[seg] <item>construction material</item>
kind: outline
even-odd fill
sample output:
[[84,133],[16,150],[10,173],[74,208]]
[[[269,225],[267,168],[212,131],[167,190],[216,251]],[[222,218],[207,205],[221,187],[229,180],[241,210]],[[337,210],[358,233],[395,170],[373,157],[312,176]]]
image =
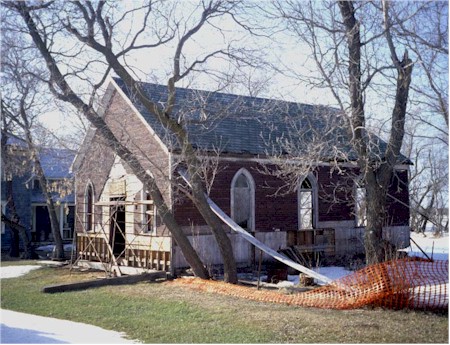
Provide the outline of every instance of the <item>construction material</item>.
[[307,307],[312,307],[328,309],[353,309],[368,306],[374,306],[392,309],[411,309],[444,312],[448,310],[448,261],[432,261],[414,258],[406,258],[369,266],[350,275],[337,280],[328,285],[307,292],[287,295],[274,291],[258,290],[240,285],[229,284],[218,281],[195,279],[178,279],[169,283],[190,287],[197,290],[223,294],[257,301],[279,303]]
[[82,290],[110,285],[124,285],[133,284],[144,281],[154,281],[158,279],[167,279],[167,273],[159,271],[158,272],[154,272],[137,275],[132,275],[119,277],[98,279],[94,280],[85,281],[72,283],[55,285],[44,287],[41,292],[48,293],[56,293]]
[[[78,231],[75,236],[76,250],[72,258],[72,267],[78,265],[80,261],[86,260],[92,262],[100,263],[102,265],[97,269],[104,269],[106,277],[113,275],[120,276],[127,273],[129,267],[146,270],[163,270],[167,272],[171,270],[171,254],[168,244],[171,238],[160,236],[145,236],[145,245],[138,242],[143,239],[136,234],[147,233],[148,225],[145,221],[140,222],[149,211],[145,210],[145,206],[154,204],[152,200],[140,200],[128,201],[121,198],[112,198],[108,201],[100,201],[95,203],[91,215],[95,221],[91,228],[87,228],[87,205],[77,204],[77,221],[82,227],[82,231]],[[135,228],[135,234],[132,235],[126,232],[126,226]],[[135,206],[127,209],[124,206]]]

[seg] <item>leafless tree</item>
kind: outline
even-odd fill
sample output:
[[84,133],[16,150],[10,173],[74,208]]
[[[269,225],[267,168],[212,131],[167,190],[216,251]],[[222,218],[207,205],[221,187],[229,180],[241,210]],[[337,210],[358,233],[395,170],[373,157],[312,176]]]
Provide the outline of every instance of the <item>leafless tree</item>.
[[[393,28],[397,23],[398,18],[393,15],[396,4],[385,1],[375,2],[329,1],[314,2],[280,1],[275,3],[276,17],[283,19],[288,31],[297,37],[301,43],[310,49],[310,56],[314,62],[319,73],[315,76],[307,78],[303,75],[299,77],[308,80],[310,85],[329,89],[343,115],[342,122],[350,130],[347,134],[360,172],[362,174],[366,192],[366,212],[367,222],[365,236],[366,259],[369,264],[384,260],[388,251],[382,237],[382,227],[387,224],[386,213],[386,206],[388,198],[388,188],[395,171],[395,167],[401,158],[400,151],[403,141],[413,66],[413,62],[404,44],[399,41]],[[391,109],[385,147],[381,149],[377,137],[371,135],[373,110],[380,97],[385,99],[383,110]],[[320,161],[320,157],[315,157],[316,162]]]
[[55,203],[50,191],[50,187],[41,164],[38,149],[32,134],[33,124],[36,123],[36,118],[42,110],[42,104],[39,100],[40,96],[39,91],[38,80],[32,75],[27,73],[22,67],[24,62],[19,54],[12,49],[2,56],[2,70],[5,76],[4,80],[10,84],[9,93],[6,97],[8,100],[8,106],[2,106],[4,116],[15,123],[20,129],[24,136],[28,149],[30,161],[32,162],[32,170],[38,179],[41,189],[46,201],[55,248],[53,254],[53,258],[59,260],[64,259],[64,252],[63,243],[59,227],[59,222],[57,217]]
[[[197,156],[197,152],[190,142],[183,120],[175,117],[174,108],[177,97],[175,85],[197,72],[206,70],[207,62],[215,57],[245,63],[243,50],[234,50],[230,47],[201,54],[190,62],[186,54],[186,46],[204,26],[214,27],[214,19],[227,15],[231,15],[239,2],[208,1],[197,5],[190,15],[183,14],[181,20],[174,15],[175,11],[181,11],[172,5],[153,2],[120,13],[115,11],[117,4],[104,2],[88,2],[56,3],[49,2],[36,5],[24,2],[3,3],[20,14],[26,25],[26,29],[44,59],[49,70],[50,76],[47,81],[52,92],[57,98],[69,102],[84,114],[115,151],[131,168],[135,174],[152,193],[152,197],[163,220],[170,230],[196,275],[207,278],[207,273],[164,201],[153,178],[146,172],[131,151],[116,139],[105,123],[92,108],[96,92],[112,69],[123,80],[133,96],[176,138],[189,173],[191,187],[190,196],[215,236],[224,262],[225,280],[233,283],[237,282],[236,266],[230,241],[226,234],[220,221],[210,209],[206,201],[205,190],[201,176],[202,162]],[[148,49],[161,47],[173,43],[172,67],[167,82],[168,102],[163,105],[157,103],[148,96],[135,76],[135,71],[127,63],[128,56],[137,49]],[[51,39],[63,32],[81,43],[77,52],[88,52],[94,57],[91,62],[105,72],[99,83],[95,85],[88,101],[84,101],[82,95],[77,93],[70,83],[76,75],[81,80],[83,73],[75,74],[77,68],[70,65],[66,55],[52,46],[56,42]],[[121,42],[117,34],[123,22],[138,12],[143,13],[143,24]],[[58,16],[61,26],[57,27],[53,18]],[[70,58],[76,58],[72,51]]]
[[[410,115],[416,117],[422,122],[426,122],[429,126],[433,126],[440,134],[441,138],[446,142],[448,135],[448,3],[443,1],[431,1],[421,3],[414,13],[405,10],[404,6],[392,6],[393,25],[392,29],[398,42],[408,47],[413,53],[415,57],[415,63],[420,71],[420,76],[416,82],[412,83],[411,88],[415,95],[414,100],[421,111]],[[437,115],[442,119],[444,125],[432,118]]]
[[24,246],[24,252],[22,257],[25,259],[30,259],[35,257],[35,255],[27,229],[23,224],[21,219],[17,212],[16,207],[15,196],[13,181],[13,176],[17,176],[21,177],[30,171],[29,158],[28,151],[10,144],[8,142],[14,131],[14,124],[11,119],[7,118],[5,115],[7,111],[4,101],[2,99],[1,107],[3,116],[2,117],[1,151],[2,159],[2,179],[4,182],[3,188],[5,188],[6,206],[7,212],[4,213],[2,209],[1,221],[8,226],[11,231],[11,244],[9,254],[12,257],[20,257],[20,240],[21,238]]
[[[425,138],[418,133],[424,131],[421,125],[416,122],[408,126],[404,148],[405,154],[409,156],[414,165],[410,169],[410,179],[409,183],[410,195],[411,225],[411,230],[425,234],[428,223],[433,227],[435,234],[440,234],[445,231],[448,231],[448,211],[447,207],[448,185],[448,156],[441,151],[447,150],[446,145],[439,140],[434,138]],[[422,140],[416,140],[418,136]]]

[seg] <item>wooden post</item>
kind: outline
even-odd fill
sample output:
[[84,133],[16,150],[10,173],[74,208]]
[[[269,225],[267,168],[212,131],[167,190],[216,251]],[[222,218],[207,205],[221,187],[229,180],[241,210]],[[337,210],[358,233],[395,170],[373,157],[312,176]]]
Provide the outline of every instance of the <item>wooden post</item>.
[[261,289],[260,288],[260,276],[261,272],[262,260],[263,251],[261,250],[258,252],[260,253],[259,258],[258,271],[257,275],[258,279],[257,286],[257,290]]

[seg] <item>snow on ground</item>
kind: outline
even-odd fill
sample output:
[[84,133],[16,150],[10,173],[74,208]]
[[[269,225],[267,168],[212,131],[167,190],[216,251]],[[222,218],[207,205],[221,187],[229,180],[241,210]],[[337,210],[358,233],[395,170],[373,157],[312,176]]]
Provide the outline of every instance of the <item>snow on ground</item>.
[[[431,259],[431,257],[436,260],[448,260],[449,256],[449,235],[444,233],[441,237],[435,238],[431,232],[427,232],[426,237],[422,234],[415,233],[411,233],[411,237],[412,239],[410,247],[403,250],[407,252],[409,256],[426,257],[420,250],[417,245],[426,253]],[[418,244],[416,245],[413,241],[414,241]]]
[[[55,246],[56,245],[48,245],[44,246],[41,246],[35,249],[38,251],[43,251],[52,252],[54,250]],[[64,251],[71,251],[73,247],[73,245],[71,244],[65,244],[63,247]]]
[[[61,344],[65,343],[82,344],[130,344],[138,342],[123,339],[124,334],[117,332],[105,330],[99,327],[81,323],[39,316],[0,309],[0,318],[1,322],[0,333],[0,344]],[[19,277],[41,267],[36,265],[25,265],[23,266],[14,266],[0,267],[0,275],[2,279],[9,278]]]
[[122,333],[105,330],[99,327],[75,322],[45,317],[5,310],[1,309],[1,334],[0,338],[2,344],[61,344],[65,343],[86,344],[131,344],[136,342],[124,339]]
[[35,265],[24,265],[22,266],[12,266],[0,267],[0,275],[1,279],[19,277],[28,273],[33,270],[41,268],[43,266]]

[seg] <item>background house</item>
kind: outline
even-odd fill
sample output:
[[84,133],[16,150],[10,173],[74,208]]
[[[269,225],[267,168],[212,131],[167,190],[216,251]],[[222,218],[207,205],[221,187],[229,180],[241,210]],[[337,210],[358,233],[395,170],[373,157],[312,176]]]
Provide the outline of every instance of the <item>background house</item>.
[[[205,172],[205,183],[209,183],[211,199],[238,223],[267,245],[276,250],[294,245],[302,252],[319,252],[324,255],[345,255],[363,252],[364,212],[364,190],[354,182],[358,172],[344,129],[337,127],[334,132],[326,134],[350,159],[337,165],[325,156],[309,173],[300,178],[293,190],[279,193],[287,183],[277,175],[266,173],[278,169],[274,163],[273,148],[278,148],[281,155],[283,151],[279,144],[290,133],[290,124],[282,119],[299,116],[299,129],[311,123],[317,128],[325,127],[318,115],[327,108],[258,98],[178,88],[174,116],[183,119],[194,147],[208,160],[215,162],[214,180],[206,178],[211,172]],[[102,140],[95,130],[91,128],[75,161],[77,217],[76,224],[78,254],[81,260],[111,262],[125,266],[174,270],[188,265],[165,226],[161,223],[149,197],[139,180]],[[141,164],[153,174],[175,216],[206,264],[213,265],[221,263],[217,245],[208,227],[191,202],[183,196],[171,182],[176,176],[176,168],[183,160],[176,141],[132,95],[120,79],[112,79],[105,95],[101,112],[106,122],[114,133],[140,160]],[[395,176],[390,187],[392,199],[388,206],[389,221],[384,230],[384,237],[401,249],[409,245],[409,227],[408,160],[400,156]],[[236,261],[243,265],[251,264],[255,258],[255,249],[238,235],[227,230],[231,240]],[[141,85],[155,103],[167,101],[166,86],[145,83]],[[309,132],[292,138],[292,145],[302,145],[314,135]],[[379,139],[374,149],[381,153],[385,144]]]
[[[2,210],[8,218],[11,214],[8,198],[11,192],[14,202],[15,208],[21,224],[26,228],[33,243],[37,245],[51,244],[53,240],[47,208],[45,199],[40,188],[38,179],[33,172],[33,165],[29,157],[29,152],[25,141],[16,136],[2,133],[7,136],[6,144],[8,152],[8,159],[14,160],[5,165],[2,158],[1,198]],[[53,199],[56,203],[61,234],[65,242],[72,242],[74,229],[75,201],[73,177],[69,170],[75,155],[73,151],[65,149],[47,148],[40,148],[39,158],[52,192]],[[11,247],[12,234],[7,225],[2,222],[1,233],[1,250],[7,250]]]

